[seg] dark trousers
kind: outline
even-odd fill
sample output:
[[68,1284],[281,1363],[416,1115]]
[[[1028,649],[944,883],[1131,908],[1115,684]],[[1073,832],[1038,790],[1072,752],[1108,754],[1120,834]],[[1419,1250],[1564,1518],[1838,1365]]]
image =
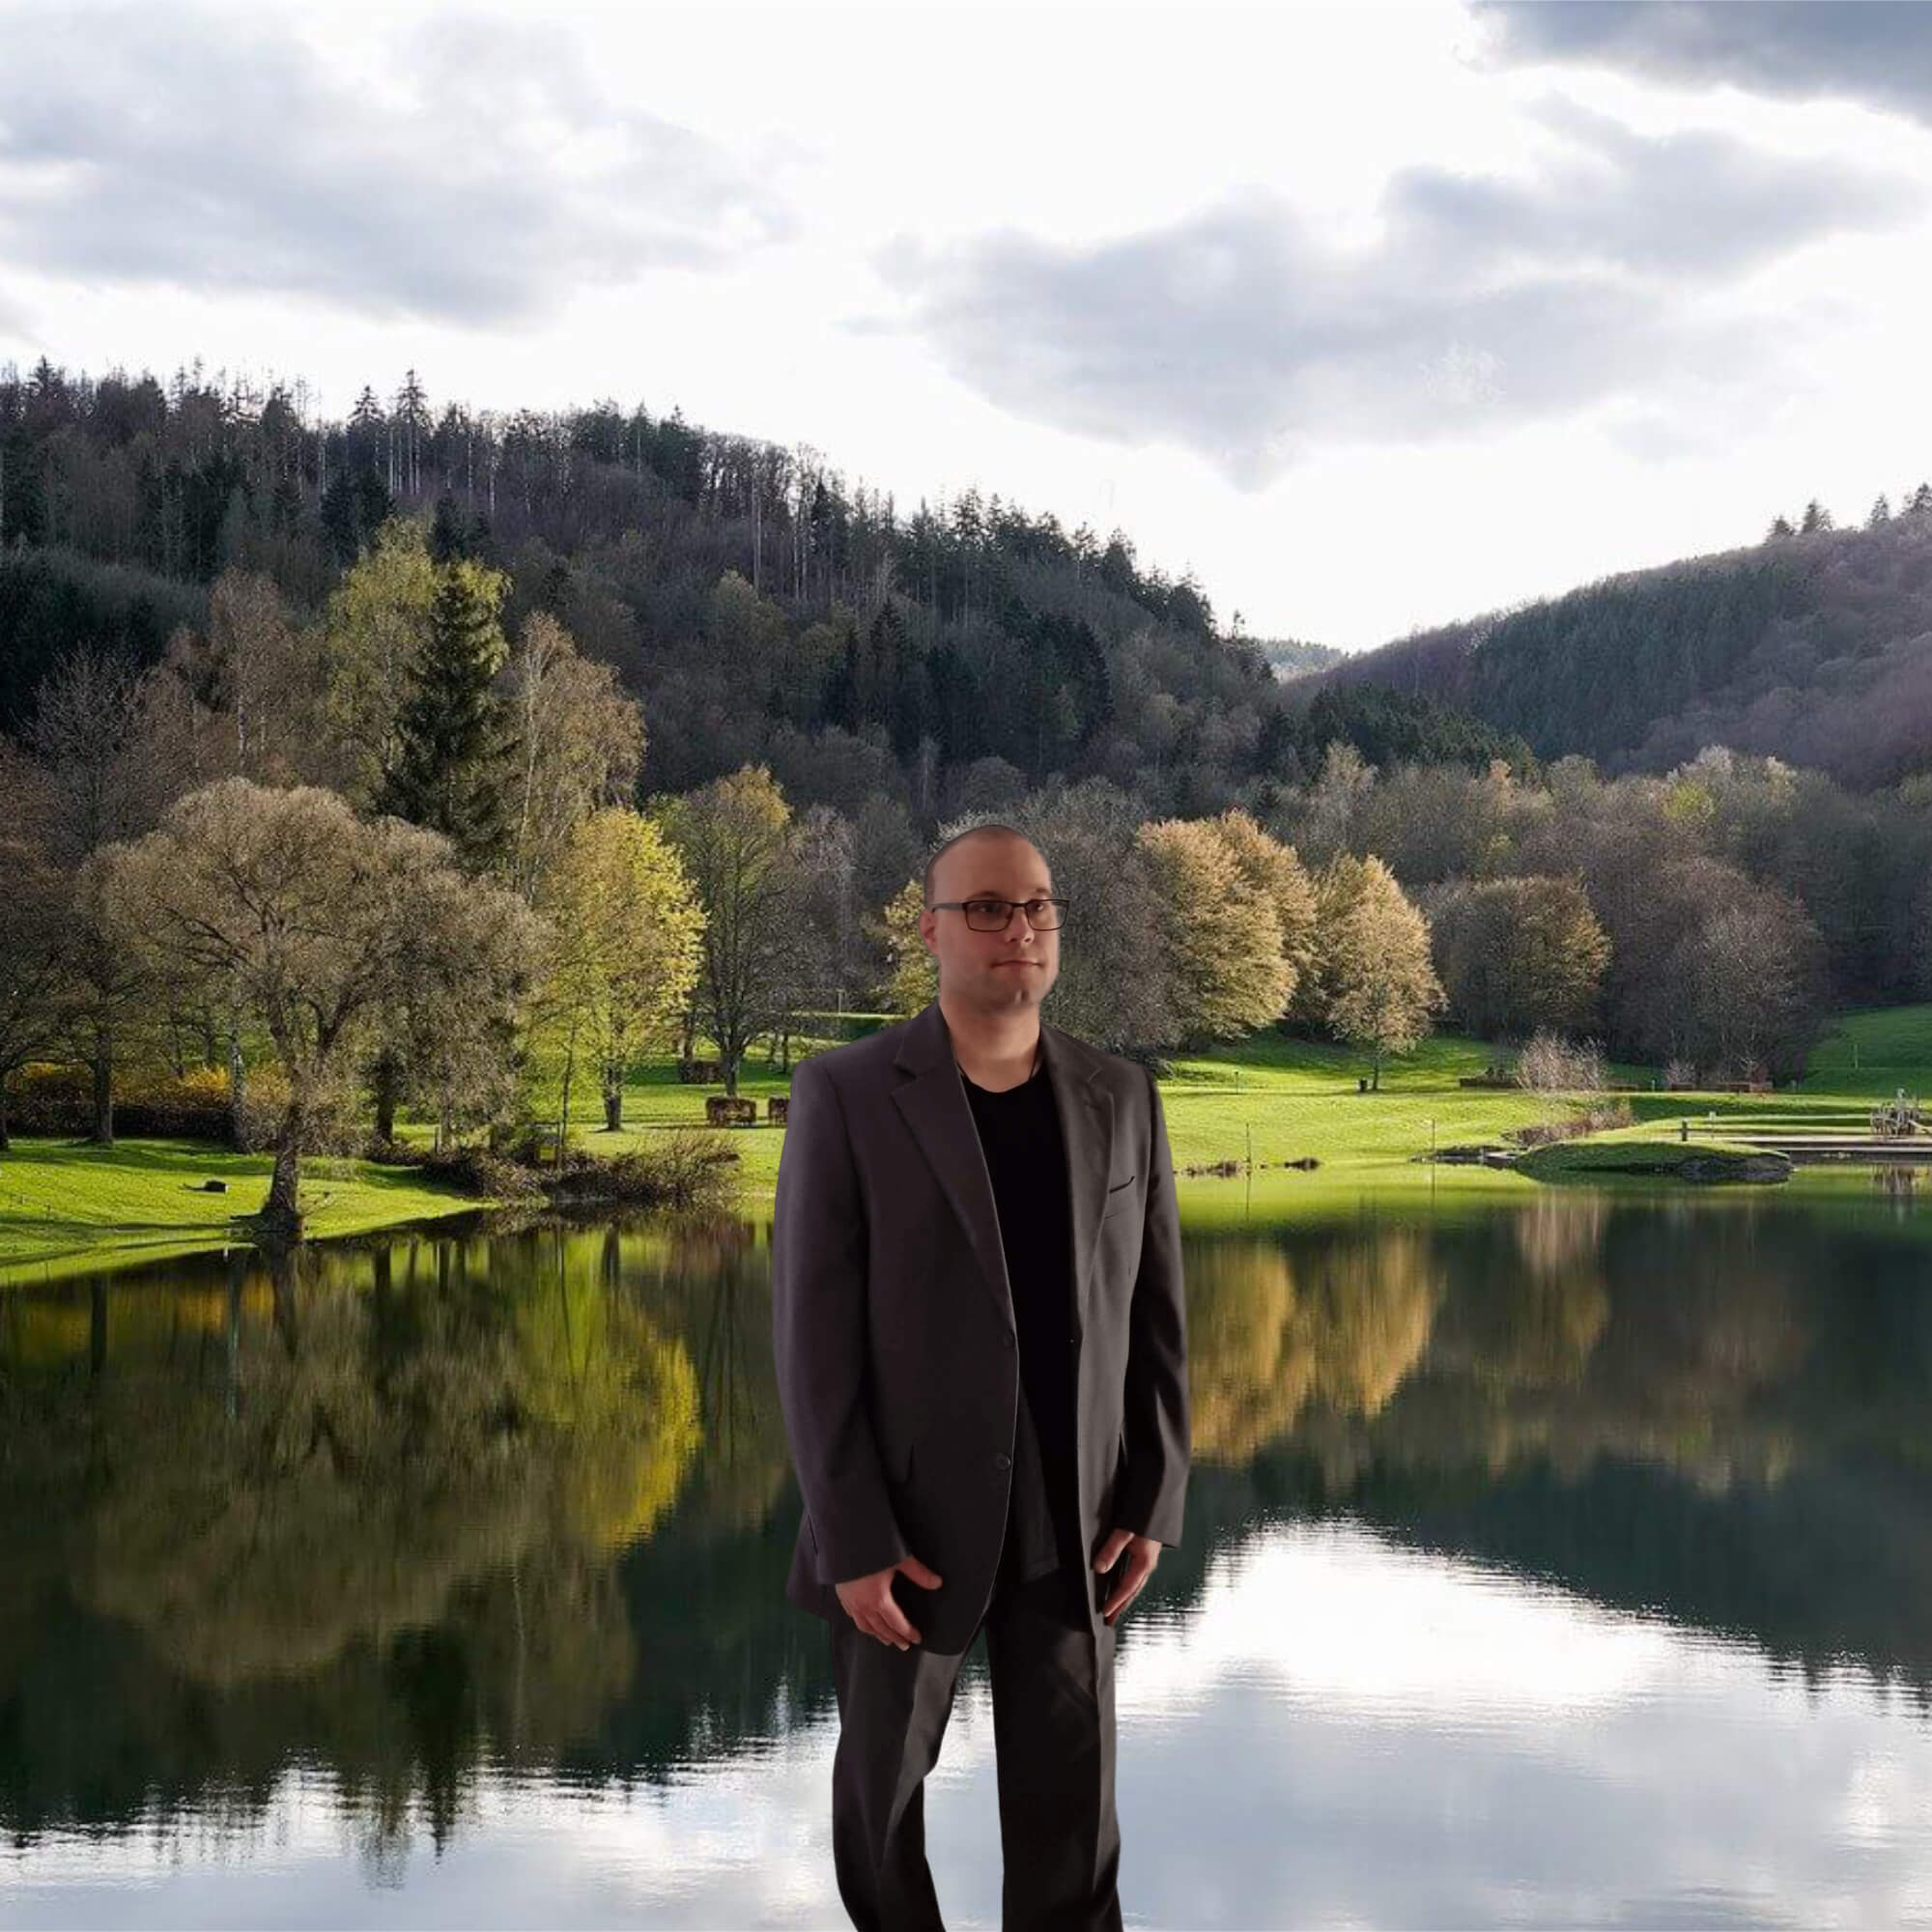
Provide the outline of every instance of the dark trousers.
[[[1024,1582],[1003,1571],[983,1620],[992,1695],[1004,1873],[1002,1925],[1009,1932],[1119,1932],[1122,1922],[1117,1889],[1120,1838],[1115,1807],[1115,1631],[1102,1623],[1093,1632],[1085,1612],[1086,1580],[1063,1570]],[[964,1656],[887,1646],[842,1616],[832,1623],[833,1662],[840,1723],[833,1778],[835,1865],[841,1900],[861,1932],[944,1932],[924,1847],[923,1780],[938,1758]],[[895,1590],[915,1628],[921,1628],[917,1590],[900,1577]]]

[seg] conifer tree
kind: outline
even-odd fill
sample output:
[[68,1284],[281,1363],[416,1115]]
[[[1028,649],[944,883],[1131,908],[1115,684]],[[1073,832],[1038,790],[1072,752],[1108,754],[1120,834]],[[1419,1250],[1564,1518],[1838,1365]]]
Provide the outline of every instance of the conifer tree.
[[460,561],[440,570],[427,636],[410,670],[409,687],[397,718],[398,750],[380,795],[379,810],[446,835],[471,871],[486,869],[504,850],[515,774],[514,736],[507,706],[494,685],[507,648],[496,615],[502,580]]
[[1868,529],[1877,529],[1888,526],[1891,520],[1891,510],[1888,497],[1882,493],[1875,500],[1868,515],[1866,526]]

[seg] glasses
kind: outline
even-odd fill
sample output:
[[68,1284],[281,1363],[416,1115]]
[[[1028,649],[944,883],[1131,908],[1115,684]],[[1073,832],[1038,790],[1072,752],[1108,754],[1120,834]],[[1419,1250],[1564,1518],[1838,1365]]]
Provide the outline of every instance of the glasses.
[[935,902],[931,910],[963,909],[970,929],[984,932],[1005,931],[1014,908],[1023,905],[1030,925],[1037,930],[1056,929],[1063,923],[1065,908],[1068,902],[1065,897],[1042,897],[1021,902],[990,897],[981,897],[966,901]]

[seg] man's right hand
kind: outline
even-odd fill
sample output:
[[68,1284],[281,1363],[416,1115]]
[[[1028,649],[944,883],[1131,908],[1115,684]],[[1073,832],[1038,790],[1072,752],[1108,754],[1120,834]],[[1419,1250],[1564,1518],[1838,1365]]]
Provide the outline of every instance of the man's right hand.
[[909,1555],[897,1564],[836,1585],[838,1601],[861,1631],[902,1651],[923,1639],[921,1633],[908,1622],[892,1593],[892,1578],[901,1571],[917,1585],[929,1590],[940,1586],[943,1579],[916,1557]]

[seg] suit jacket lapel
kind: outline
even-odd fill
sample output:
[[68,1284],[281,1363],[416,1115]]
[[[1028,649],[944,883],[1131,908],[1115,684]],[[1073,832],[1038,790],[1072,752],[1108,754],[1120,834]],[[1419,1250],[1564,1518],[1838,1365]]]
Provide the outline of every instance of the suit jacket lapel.
[[[909,1023],[894,1063],[912,1076],[895,1089],[893,1096],[939,1181],[979,1262],[980,1273],[1009,1330],[1016,1326],[991,1181],[942,1011],[935,998]],[[1041,1052],[1047,1078],[1052,1082],[1062,1127],[1071,1216],[1076,1321],[1085,1329],[1087,1285],[1105,1199],[1112,1151],[1114,1100],[1069,1049],[1069,1037],[1042,1020]]]

